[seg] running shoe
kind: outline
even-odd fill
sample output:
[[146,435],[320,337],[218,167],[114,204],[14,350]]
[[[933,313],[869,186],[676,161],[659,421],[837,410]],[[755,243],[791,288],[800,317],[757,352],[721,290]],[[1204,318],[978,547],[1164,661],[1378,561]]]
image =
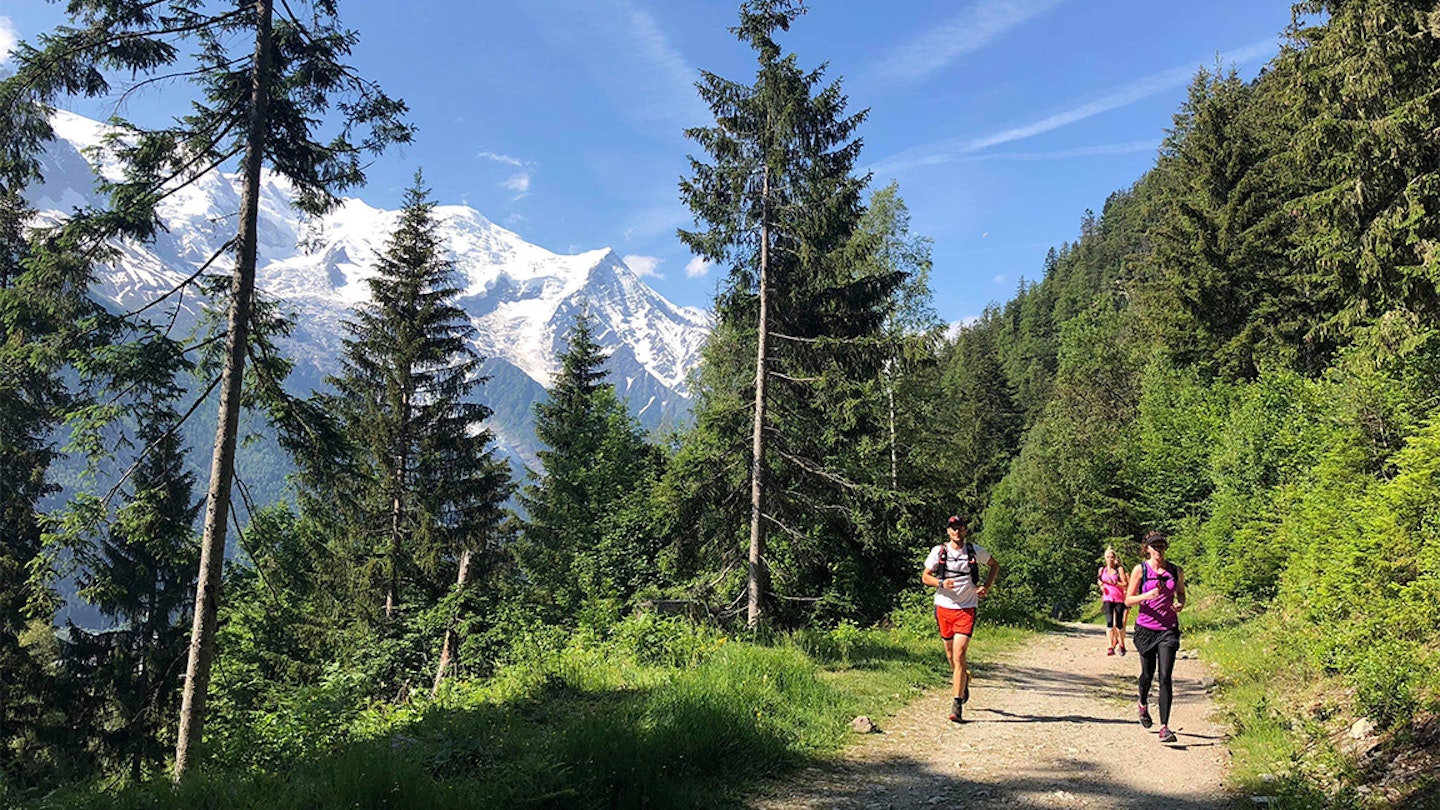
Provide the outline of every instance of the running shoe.
[[1150,728],[1153,723],[1151,716],[1146,705],[1138,705],[1138,719],[1143,728]]
[[1107,650],[1107,656],[1114,656],[1116,653],[1116,649],[1113,647],[1109,647]]
[[960,698],[954,698],[948,718],[951,722],[958,723],[962,723],[962,702]]
[[967,675],[967,682],[960,700],[961,703],[967,703],[970,698],[969,679]]
[[1159,733],[1159,742],[1164,743],[1173,743],[1177,741],[1176,735],[1166,726],[1161,726]]
[[1126,655],[1126,648],[1123,644],[1118,647],[1118,654],[1122,657]]

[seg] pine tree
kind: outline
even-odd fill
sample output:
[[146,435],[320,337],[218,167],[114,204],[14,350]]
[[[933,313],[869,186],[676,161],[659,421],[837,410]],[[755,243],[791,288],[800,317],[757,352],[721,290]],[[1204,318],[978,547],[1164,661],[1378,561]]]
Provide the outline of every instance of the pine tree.
[[1289,252],[1298,272],[1290,283],[1320,302],[1305,339],[1323,349],[1349,343],[1362,328],[1394,329],[1393,342],[1404,343],[1434,324],[1440,311],[1440,256],[1435,235],[1440,231],[1440,156],[1434,134],[1440,126],[1440,39],[1435,36],[1434,4],[1423,0],[1308,0],[1297,4],[1290,45],[1275,64],[1273,109],[1280,110],[1290,181],[1301,188],[1285,209],[1296,225]]
[[901,273],[905,280],[896,291],[894,304],[887,316],[884,329],[889,355],[885,361],[882,387],[888,439],[891,490],[899,491],[901,457],[909,455],[929,386],[923,381],[932,379],[937,346],[943,328],[932,306],[929,277],[932,266],[930,239],[911,234],[909,208],[898,194],[898,184],[893,182],[872,195],[854,233],[849,250],[857,263],[871,263],[869,272],[878,274]]
[[147,768],[165,760],[164,731],[178,706],[199,553],[192,529],[200,507],[192,493],[195,475],[184,468],[183,449],[175,428],[176,415],[167,418],[149,418],[138,433],[147,451],[136,463],[129,502],[120,509],[96,559],[78,579],[79,594],[116,623],[113,629],[93,633],[71,625],[64,659],[88,700],[76,701],[88,716],[76,724],[94,729],[91,743],[103,760],[126,765],[132,780],[139,780]]
[[[881,334],[903,272],[881,272],[846,251],[862,213],[860,195],[868,179],[852,174],[861,143],[852,137],[866,113],[849,115],[838,83],[820,86],[824,70],[801,71],[793,55],[782,57],[774,33],[787,30],[804,7],[788,0],[759,0],[742,4],[740,24],[732,31],[756,51],[759,64],[754,85],[744,85],[704,72],[698,90],[715,115],[716,126],[689,130],[714,163],[691,158],[692,177],[681,182],[682,196],[706,229],[679,233],[692,251],[731,271],[716,301],[718,324],[705,354],[696,426],[726,441],[745,419],[749,424],[747,619],[751,627],[760,624],[777,570],[784,578],[776,588],[804,600],[819,590],[843,602],[854,595],[846,588],[824,588],[834,577],[854,578],[862,564],[845,573],[872,538],[851,516],[884,512],[876,503],[845,503],[882,497],[884,485],[853,476],[885,470],[885,426],[870,423],[873,414],[863,406],[881,375],[887,351]],[[827,540],[839,537],[858,546],[829,556],[818,553]],[[771,549],[767,531],[777,527],[787,540]],[[733,392],[746,392],[748,412]]]
[[377,261],[376,274],[370,281],[371,300],[357,308],[354,321],[348,322],[340,373],[328,381],[337,389],[331,403],[356,447],[358,476],[340,480],[311,482],[340,507],[343,524],[360,536],[381,538],[377,548],[359,550],[384,562],[376,597],[387,620],[394,617],[405,597],[401,589],[411,585],[420,604],[434,604],[466,553],[482,550],[496,529],[509,488],[508,471],[491,453],[492,434],[481,426],[491,411],[470,397],[484,379],[479,374],[480,359],[468,345],[474,334],[467,315],[453,303],[460,292],[433,215],[434,206],[417,173],[415,185],[407,191],[400,220]]
[[[57,489],[46,475],[57,453],[53,436],[71,395],[60,376],[54,353],[54,336],[66,327],[64,320],[74,299],[26,275],[21,263],[31,254],[22,227],[30,211],[18,195],[18,186],[5,181],[0,196],[0,481],[6,482],[0,489],[0,670],[7,674],[0,682],[0,747],[19,754],[19,762],[40,760],[29,755],[23,740],[29,737],[48,703],[49,679],[42,663],[22,639],[33,622],[48,627],[54,610],[48,593],[30,575],[42,552],[39,501]],[[32,775],[6,768],[9,778],[25,781]]]
[[591,316],[582,310],[567,337],[567,347],[559,357],[561,367],[545,400],[535,404],[537,438],[543,445],[537,454],[544,468],[538,481],[523,492],[520,499],[528,514],[517,556],[529,580],[541,587],[566,592],[577,591],[589,598],[629,596],[636,586],[634,570],[648,567],[643,548],[631,544],[618,522],[629,504],[643,502],[652,457],[639,428],[608,381],[604,364],[609,356],[592,336]]
[[999,314],[991,309],[978,323],[963,329],[957,337],[944,374],[936,435],[932,439],[936,457],[943,460],[946,502],[970,515],[979,515],[988,503],[990,490],[999,482],[1018,450],[1023,418],[1000,362],[996,342]]
[[[40,38],[40,48],[20,45],[15,75],[4,86],[0,133],[8,158],[35,165],[22,148],[51,136],[45,113],[56,99],[67,94],[103,95],[111,88],[105,71],[128,72],[144,83],[184,78],[199,87],[203,99],[192,103],[193,112],[168,127],[149,129],[115,121],[122,133],[109,144],[123,166],[124,178],[109,184],[110,208],[77,214],[65,226],[66,257],[78,257],[84,267],[111,238],[151,239],[159,225],[156,204],[205,173],[239,160],[241,195],[237,234],[204,266],[233,251],[234,268],[218,309],[224,311],[223,362],[218,382],[219,415],[207,493],[195,611],[175,761],[175,778],[185,775],[191,750],[201,737],[214,647],[216,615],[230,504],[239,413],[245,396],[246,362],[251,351],[267,354],[262,337],[251,332],[266,322],[255,306],[256,225],[263,165],[292,183],[301,209],[318,214],[337,203],[336,193],[364,181],[363,154],[410,138],[410,129],[400,121],[405,105],[389,98],[344,63],[357,37],[340,27],[334,0],[317,0],[303,16],[285,3],[278,14],[272,0],[209,9],[184,0],[102,2],[77,0],[67,10],[79,24]],[[249,394],[265,402],[280,420],[283,438],[297,448],[311,442],[297,420],[315,412],[283,394],[269,363],[253,363],[259,385]],[[332,107],[340,110],[338,134],[326,143],[316,139]],[[195,65],[177,66],[183,44],[196,44]],[[88,280],[81,273],[75,285],[83,289]]]
[[[1308,307],[1296,294],[1286,295],[1283,281],[1290,272],[1285,252],[1289,217],[1277,216],[1286,185],[1278,179],[1257,90],[1217,66],[1216,71],[1200,70],[1165,141],[1156,171],[1160,178],[1162,214],[1154,227],[1156,260],[1164,281],[1164,300],[1151,310],[1166,321],[1173,350],[1182,363],[1198,363],[1225,379],[1253,379],[1259,372],[1259,357],[1289,354],[1300,344],[1295,317]],[[1296,355],[1287,365],[1301,364],[1305,357]]]

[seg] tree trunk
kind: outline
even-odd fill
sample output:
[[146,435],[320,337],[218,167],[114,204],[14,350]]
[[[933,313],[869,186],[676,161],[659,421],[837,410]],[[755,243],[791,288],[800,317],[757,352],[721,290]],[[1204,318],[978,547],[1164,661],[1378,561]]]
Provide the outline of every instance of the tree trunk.
[[217,615],[224,556],[249,327],[255,281],[257,229],[261,168],[264,156],[266,105],[269,93],[273,0],[256,0],[258,17],[252,80],[251,110],[248,125],[238,239],[239,249],[231,284],[226,341],[226,355],[221,379],[219,413],[203,527],[201,557],[173,775],[180,782],[188,769],[191,751],[202,738],[206,698],[214,652]]
[[390,539],[390,565],[385,604],[385,618],[391,620],[398,603],[399,569],[402,550],[402,533],[406,479],[406,470],[408,463],[408,429],[411,413],[411,393],[407,391],[402,396],[398,447],[395,458],[391,512]]
[[752,630],[758,627],[764,612],[763,598],[766,581],[765,536],[763,521],[763,507],[765,459],[764,425],[766,409],[766,387],[768,371],[768,286],[769,278],[768,165],[762,175],[760,262],[758,283],[759,303],[755,381],[755,398],[752,440],[750,539],[747,581],[748,597],[747,624]]
[[[440,658],[432,690],[432,698],[437,695],[459,640],[455,627],[458,621],[458,615],[452,615],[444,636]],[[472,552],[467,548],[462,554],[460,561],[456,589],[458,593],[464,590],[470,579],[471,571]]]
[[891,373],[891,364],[887,362],[885,378],[886,382],[887,408],[889,439],[890,481],[892,493],[898,491],[898,461],[896,415],[894,384],[894,377]]

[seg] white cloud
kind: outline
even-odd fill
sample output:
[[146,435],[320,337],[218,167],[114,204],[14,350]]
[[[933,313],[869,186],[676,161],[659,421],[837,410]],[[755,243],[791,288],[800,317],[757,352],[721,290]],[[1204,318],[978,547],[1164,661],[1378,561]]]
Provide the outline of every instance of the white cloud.
[[534,162],[505,154],[482,150],[477,153],[477,157],[504,165],[517,168],[521,170],[512,174],[496,185],[513,193],[512,200],[518,200],[528,195],[532,181]]
[[650,277],[660,279],[665,277],[657,271],[663,260],[657,257],[631,254],[623,256],[622,260],[638,277],[645,278]]
[[1126,154],[1158,150],[1159,142],[1153,139],[1113,144],[1106,144],[1042,152],[989,152],[955,157],[957,161],[976,162],[1002,160],[1029,161],[1060,160],[1079,157]]
[[[1121,108],[1186,84],[1194,77],[1199,64],[1187,63],[1142,78],[1089,102],[1058,112],[1033,122],[977,138],[952,140],[909,149],[881,161],[873,169],[879,174],[924,166],[952,162],[994,146],[1025,139],[1110,111]],[[1273,37],[1218,55],[1221,63],[1242,64],[1273,54],[1277,47]]]
[[710,261],[702,257],[696,256],[691,258],[685,267],[684,271],[687,278],[695,278],[702,277],[708,274],[713,265]]
[[527,172],[520,172],[506,179],[498,185],[512,192],[516,195],[513,199],[518,199],[528,194],[531,183],[531,175]]
[[10,58],[10,52],[18,45],[19,37],[13,22],[8,17],[0,16],[0,65],[8,62]]
[[527,162],[515,157],[489,151],[480,151],[477,156],[481,158],[517,167],[527,166]]
[[996,284],[1000,284],[1005,282],[1006,278],[1003,274],[993,276],[992,283]]
[[960,56],[978,50],[1014,28],[1060,4],[1065,0],[979,0],[946,23],[930,29],[889,53],[873,70],[881,78],[907,81],[921,80],[948,65]]

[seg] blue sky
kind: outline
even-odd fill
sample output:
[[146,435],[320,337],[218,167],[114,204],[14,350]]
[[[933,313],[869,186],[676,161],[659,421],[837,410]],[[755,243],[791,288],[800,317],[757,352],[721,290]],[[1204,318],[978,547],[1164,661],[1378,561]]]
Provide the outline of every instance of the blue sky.
[[[907,0],[901,2],[817,0],[781,42],[807,68],[828,62],[828,76],[842,79],[853,109],[870,108],[861,163],[874,173],[873,189],[895,180],[912,213],[912,231],[933,239],[935,310],[946,321],[963,321],[1012,296],[1020,277],[1038,278],[1046,249],[1077,237],[1081,214],[1146,171],[1195,70],[1220,58],[1251,79],[1276,51],[1290,16],[1289,3],[1272,0]],[[738,15],[734,0],[405,0],[354,0],[340,4],[345,23],[361,35],[354,59],[364,73],[410,104],[418,141],[379,159],[359,196],[374,205],[394,208],[417,167],[442,203],[466,203],[535,244],[564,253],[611,246],[663,294],[679,304],[709,306],[719,274],[695,261],[673,233],[692,222],[676,191],[693,147],[681,131],[711,121],[692,88],[701,68],[744,83],[754,78],[754,55],[727,31]],[[0,48],[62,22],[62,6],[34,0],[8,0],[0,8]],[[123,112],[139,121],[177,99],[174,89],[132,102]],[[75,106],[83,114],[106,115],[108,108]]]

